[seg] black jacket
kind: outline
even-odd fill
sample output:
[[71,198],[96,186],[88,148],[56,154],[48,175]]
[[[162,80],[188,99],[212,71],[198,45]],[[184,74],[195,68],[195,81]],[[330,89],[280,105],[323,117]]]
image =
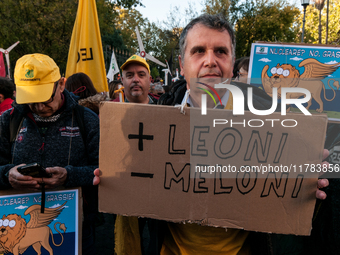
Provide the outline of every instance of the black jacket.
[[337,169],[337,172],[330,174],[325,174],[320,177],[323,178],[328,178],[329,182],[329,186],[323,190],[328,194],[326,199],[322,201],[317,201],[314,218],[312,232],[311,236],[306,239],[306,247],[307,251],[306,254],[340,254],[340,170],[340,123],[329,123],[327,129],[325,148],[329,150],[330,154],[327,160],[330,164],[333,164],[334,169]]
[[11,186],[8,180],[7,173],[13,167],[20,164],[38,163],[45,167],[50,167],[57,166],[64,167],[67,171],[67,178],[63,186],[66,187],[82,187],[83,196],[86,201],[84,203],[84,212],[86,217],[91,213],[97,211],[97,187],[92,185],[94,175],[93,172],[98,166],[99,156],[99,120],[97,115],[92,111],[86,108],[84,110],[83,122],[86,123],[84,141],[78,124],[76,118],[73,120],[74,110],[77,104],[72,94],[65,89],[63,93],[65,99],[64,106],[64,110],[60,113],[60,117],[48,127],[44,137],[40,134],[38,126],[30,116],[32,116],[28,105],[24,104],[14,104],[15,108],[24,115],[23,121],[16,139],[12,144],[10,140],[10,121],[12,110],[10,109],[3,113],[0,118],[0,189],[9,189]]

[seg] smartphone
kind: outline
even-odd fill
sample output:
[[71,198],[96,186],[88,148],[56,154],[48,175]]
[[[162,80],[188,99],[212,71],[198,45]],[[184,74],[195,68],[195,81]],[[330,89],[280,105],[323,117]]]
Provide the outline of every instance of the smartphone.
[[22,175],[26,175],[31,176],[37,178],[48,178],[52,177],[52,175],[46,172],[45,168],[40,165],[41,164],[35,163],[31,163],[17,168],[18,172],[22,174]]

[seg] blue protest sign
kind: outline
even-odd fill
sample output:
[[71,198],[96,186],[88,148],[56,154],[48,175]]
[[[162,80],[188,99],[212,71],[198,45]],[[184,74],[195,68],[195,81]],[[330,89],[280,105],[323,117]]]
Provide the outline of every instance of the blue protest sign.
[[[270,95],[273,87],[278,88],[279,96],[281,87],[294,87],[308,89],[311,94],[311,100],[305,104],[306,108],[312,113],[326,113],[330,119],[335,119],[340,120],[340,93],[339,89],[340,71],[340,47],[329,47],[317,45],[296,44],[270,43],[254,43],[252,45],[249,68],[248,77],[250,83],[263,89]],[[304,96],[297,93],[295,95],[291,94],[291,98],[298,98]]]
[[0,196],[0,254],[4,253],[9,254],[22,254],[26,255],[33,254],[79,254],[80,244],[79,220],[81,215],[79,193],[78,189],[46,192],[45,197],[45,210],[41,214],[41,193],[24,193],[20,194],[9,191],[1,191]]

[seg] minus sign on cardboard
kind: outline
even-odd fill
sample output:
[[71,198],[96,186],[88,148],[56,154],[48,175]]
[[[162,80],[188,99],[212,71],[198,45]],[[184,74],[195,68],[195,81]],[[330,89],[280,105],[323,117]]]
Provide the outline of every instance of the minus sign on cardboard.
[[131,177],[136,177],[149,178],[153,178],[153,175],[155,174],[147,173],[132,172],[131,173]]

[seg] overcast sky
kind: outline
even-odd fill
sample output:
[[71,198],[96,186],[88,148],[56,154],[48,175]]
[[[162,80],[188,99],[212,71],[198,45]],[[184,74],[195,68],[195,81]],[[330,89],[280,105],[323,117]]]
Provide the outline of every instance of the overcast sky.
[[[137,10],[142,13],[144,17],[146,17],[152,22],[156,22],[157,20],[161,22],[167,19],[167,15],[169,15],[171,7],[174,8],[172,7],[178,6],[183,9],[183,13],[186,8],[188,8],[188,2],[192,2],[193,4],[193,1],[185,0],[164,0],[160,1],[150,0],[142,0],[142,2],[145,7],[137,7]],[[201,1],[196,1],[195,5],[198,13],[203,7],[198,3]]]
[[[196,10],[199,14],[202,9],[203,9],[203,5],[201,3],[204,1],[202,0],[197,1],[183,0],[142,0],[142,2],[145,7],[137,7],[137,10],[142,13],[144,17],[148,18],[150,22],[156,22],[157,20],[161,22],[167,19],[167,15],[169,14],[171,7],[179,6],[182,10],[183,15],[184,14],[184,10],[189,6],[188,2],[194,3],[195,8],[196,6]],[[300,7],[300,0],[289,0],[289,2],[294,3],[299,3],[296,5]]]

